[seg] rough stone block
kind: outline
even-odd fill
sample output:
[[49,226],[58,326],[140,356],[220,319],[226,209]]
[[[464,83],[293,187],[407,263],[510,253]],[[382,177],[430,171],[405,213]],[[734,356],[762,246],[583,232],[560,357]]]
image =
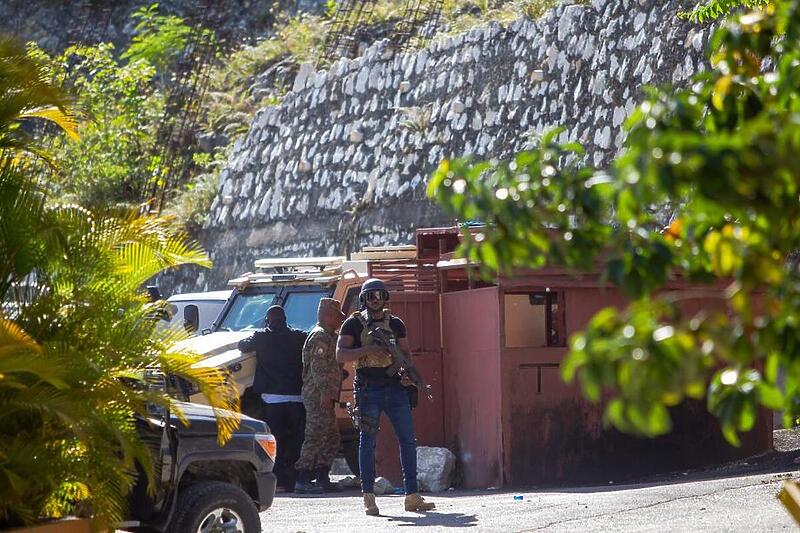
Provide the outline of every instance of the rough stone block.
[[351,143],[360,143],[362,142],[364,137],[363,133],[359,130],[358,129],[354,129],[350,131],[349,135],[349,139]]
[[450,487],[452,475],[455,468],[456,457],[448,448],[418,446],[417,451],[417,480],[421,491],[440,492],[446,490]]
[[315,67],[310,63],[302,63],[295,78],[292,91],[296,92],[305,88],[310,79],[312,82],[315,75]]
[[416,58],[415,72],[418,75],[422,74],[427,64],[429,58],[429,54],[427,50],[423,48],[419,53]]

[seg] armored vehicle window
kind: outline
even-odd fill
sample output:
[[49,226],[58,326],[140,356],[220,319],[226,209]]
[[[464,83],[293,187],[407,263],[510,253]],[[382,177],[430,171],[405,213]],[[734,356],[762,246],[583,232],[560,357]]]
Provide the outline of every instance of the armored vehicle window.
[[169,323],[169,327],[175,329],[182,328],[184,321],[184,310],[187,305],[193,304],[198,307],[200,318],[199,329],[202,330],[210,327],[219,314],[226,301],[206,300],[198,300],[196,301],[179,301],[172,304],[175,308],[174,312]]
[[354,312],[358,310],[359,301],[358,296],[360,291],[360,287],[355,287],[349,288],[342,304],[342,309],[345,314],[349,316]]
[[249,294],[243,293],[236,296],[231,306],[221,324],[219,329],[233,331],[261,329],[265,326],[265,318],[266,312],[274,300],[275,292]]
[[317,310],[320,299],[329,295],[328,292],[321,291],[317,292],[295,292],[289,293],[283,306],[286,312],[288,326],[306,331],[310,331],[317,322]]

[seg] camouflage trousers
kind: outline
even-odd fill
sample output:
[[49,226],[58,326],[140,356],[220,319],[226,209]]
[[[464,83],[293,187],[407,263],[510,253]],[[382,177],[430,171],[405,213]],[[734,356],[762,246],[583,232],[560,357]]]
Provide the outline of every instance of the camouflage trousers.
[[306,413],[305,438],[303,443],[299,459],[294,466],[298,470],[313,470],[324,467],[329,468],[338,454],[340,443],[340,436],[335,415],[333,404],[324,405],[318,400],[304,399]]

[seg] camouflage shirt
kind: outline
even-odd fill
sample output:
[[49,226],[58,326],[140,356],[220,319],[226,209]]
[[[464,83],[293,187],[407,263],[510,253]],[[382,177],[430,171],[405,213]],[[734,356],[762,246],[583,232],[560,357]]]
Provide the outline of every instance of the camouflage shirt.
[[338,398],[342,376],[340,364],[335,359],[337,337],[335,333],[329,332],[317,324],[311,331],[304,345],[302,354],[303,366],[303,381],[302,394],[304,398]]

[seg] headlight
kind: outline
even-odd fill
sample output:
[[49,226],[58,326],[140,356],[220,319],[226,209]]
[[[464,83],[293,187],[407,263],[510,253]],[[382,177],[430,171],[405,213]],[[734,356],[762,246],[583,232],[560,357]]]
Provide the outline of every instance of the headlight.
[[164,373],[159,370],[153,369],[146,369],[144,372],[144,381],[147,383],[148,389],[162,392],[166,391],[167,386],[166,385],[167,379]]
[[277,449],[277,444],[275,438],[272,434],[259,434],[261,433],[255,435],[255,439],[256,441],[270,458],[274,462],[276,457]]
[[189,397],[199,392],[199,388],[191,382],[179,376],[173,375],[169,375],[168,380],[168,392],[171,396],[180,398],[182,397],[188,400]]

